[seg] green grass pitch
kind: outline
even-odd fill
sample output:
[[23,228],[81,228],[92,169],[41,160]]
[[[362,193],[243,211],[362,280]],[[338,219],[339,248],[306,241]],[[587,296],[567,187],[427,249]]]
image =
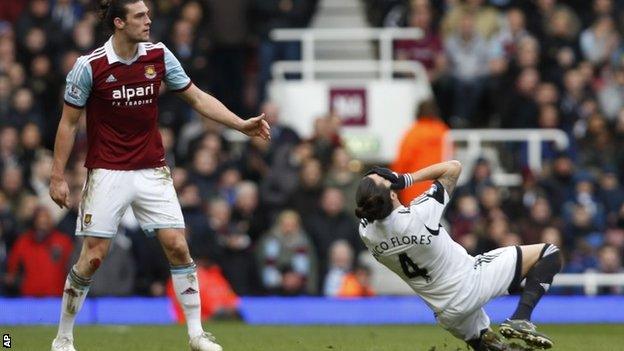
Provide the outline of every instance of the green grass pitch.
[[[467,350],[465,345],[437,326],[421,325],[405,326],[252,326],[239,323],[205,323],[205,329],[214,333],[226,351],[390,351],[446,351]],[[75,345],[78,351],[151,351],[188,350],[185,326],[78,326],[75,335]],[[624,350],[624,325],[544,325],[539,328],[552,337],[555,342],[554,351],[603,351]],[[0,326],[1,334],[9,333],[12,340],[12,350],[27,351],[48,351],[56,331],[56,327],[28,327]]]

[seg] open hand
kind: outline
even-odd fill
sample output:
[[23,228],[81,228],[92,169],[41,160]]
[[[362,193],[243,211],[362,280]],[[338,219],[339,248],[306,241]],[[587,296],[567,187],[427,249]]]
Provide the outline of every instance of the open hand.
[[260,137],[265,140],[270,140],[270,127],[268,123],[265,119],[265,115],[264,113],[259,116],[254,117],[244,121],[240,131],[245,134],[251,137]]

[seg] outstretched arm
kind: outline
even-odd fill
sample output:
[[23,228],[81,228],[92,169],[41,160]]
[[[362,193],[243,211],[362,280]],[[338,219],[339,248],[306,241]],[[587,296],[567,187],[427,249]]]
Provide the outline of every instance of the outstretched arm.
[[251,137],[260,137],[266,140],[270,140],[270,128],[268,122],[266,122],[264,114],[247,120],[243,120],[231,111],[217,99],[203,91],[193,84],[189,88],[180,92],[179,95],[194,109],[203,116],[237,130]]
[[450,196],[455,188],[457,181],[462,170],[462,166],[460,162],[455,160],[435,164],[430,166],[409,174],[412,179],[412,183],[428,180],[436,180],[441,183],[444,188]]
[[64,172],[67,162],[72,150],[76,134],[78,127],[78,123],[83,110],[64,104],[62,115],[58,128],[55,141],[54,150],[53,163],[52,167],[49,192],[51,197],[61,208],[65,207],[69,207],[69,188],[64,176]]

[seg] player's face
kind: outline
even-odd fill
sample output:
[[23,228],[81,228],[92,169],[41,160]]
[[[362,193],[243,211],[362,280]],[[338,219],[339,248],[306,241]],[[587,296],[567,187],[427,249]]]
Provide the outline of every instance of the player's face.
[[149,17],[149,10],[143,1],[139,1],[126,6],[127,10],[126,20],[124,22],[123,31],[130,41],[137,42],[144,42],[149,40],[150,29],[151,25],[151,20]]

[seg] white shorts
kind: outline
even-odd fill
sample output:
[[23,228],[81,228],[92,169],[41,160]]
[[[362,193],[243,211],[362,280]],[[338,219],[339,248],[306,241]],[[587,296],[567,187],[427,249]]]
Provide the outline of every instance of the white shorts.
[[116,235],[120,221],[129,206],[131,206],[135,216],[141,227],[148,235],[152,235],[156,229],[167,228],[185,228],[184,219],[173,184],[169,168],[163,167],[135,170],[89,169],[83,192],[77,222],[76,235],[111,238]]
[[519,246],[510,246],[490,251],[481,255],[476,256],[473,269],[464,282],[462,292],[451,304],[436,316],[438,323],[455,336],[463,340],[469,340],[479,337],[481,330],[489,328],[490,320],[482,307],[493,298],[518,291],[521,280],[522,253]]

